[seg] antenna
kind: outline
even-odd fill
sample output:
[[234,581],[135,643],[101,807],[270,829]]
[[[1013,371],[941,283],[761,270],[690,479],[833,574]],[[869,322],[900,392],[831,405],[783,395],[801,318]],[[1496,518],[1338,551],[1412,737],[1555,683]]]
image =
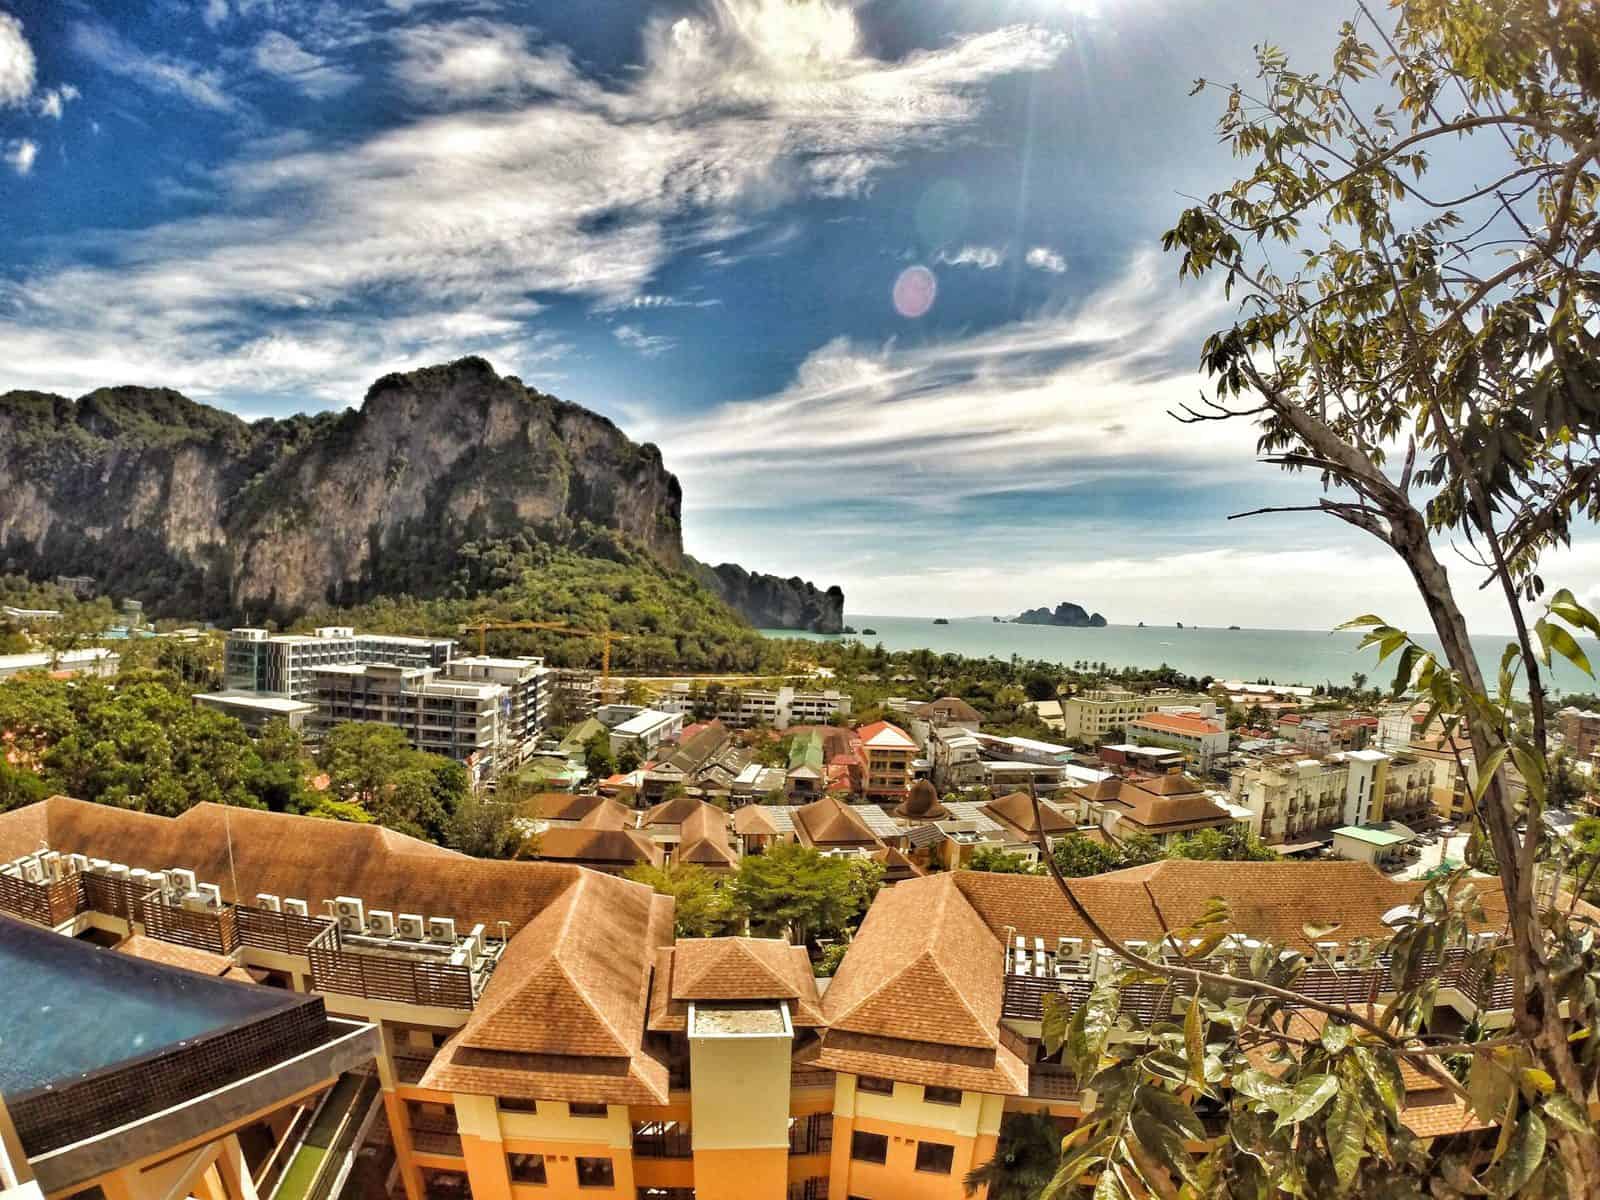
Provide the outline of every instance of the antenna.
[[231,822],[227,805],[224,805],[225,838],[226,840],[231,884],[236,903],[240,903],[241,895],[239,890],[234,861],[233,848],[231,838]]

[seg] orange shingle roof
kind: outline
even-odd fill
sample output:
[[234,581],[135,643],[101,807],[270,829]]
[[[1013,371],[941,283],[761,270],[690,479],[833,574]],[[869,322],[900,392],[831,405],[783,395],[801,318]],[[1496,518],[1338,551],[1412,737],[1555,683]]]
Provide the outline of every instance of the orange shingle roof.
[[716,868],[731,868],[737,866],[739,857],[732,847],[729,838],[727,816],[723,811],[709,804],[697,802],[699,807],[680,824],[680,842],[676,857],[676,861]]
[[856,735],[864,745],[874,749],[901,749],[915,752],[916,742],[903,730],[888,721],[879,721],[857,729]]
[[1211,721],[1196,717],[1174,714],[1154,712],[1142,715],[1129,723],[1142,726],[1195,736],[1224,733],[1223,727]]
[[860,816],[851,811],[851,807],[833,796],[828,796],[794,810],[793,820],[805,843],[812,846],[863,845],[879,846],[879,840]]
[[993,1048],[997,1043],[997,1026],[1001,1009],[1003,951],[998,939],[956,889],[953,873],[902,882],[879,893],[825,995],[825,1009],[831,1028],[877,1036],[958,1046]]
[[548,829],[539,835],[538,858],[568,863],[614,866],[639,864],[660,865],[664,858],[662,849],[647,836],[630,829],[556,827]]
[[1041,825],[1046,834],[1058,834],[1070,831],[1075,826],[1055,810],[1042,802],[1039,806],[1039,820],[1035,820],[1033,800],[1028,794],[1019,791],[994,799],[982,807],[985,813],[1031,840]]

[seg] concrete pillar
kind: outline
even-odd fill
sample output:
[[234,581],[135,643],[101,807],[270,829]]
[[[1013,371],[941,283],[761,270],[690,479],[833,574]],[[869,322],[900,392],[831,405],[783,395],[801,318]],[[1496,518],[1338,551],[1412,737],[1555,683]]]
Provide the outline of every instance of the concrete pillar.
[[258,1195],[236,1134],[224,1139],[215,1167],[220,1177],[227,1200],[258,1200]]
[[491,1096],[456,1094],[453,1099],[473,1200],[511,1200],[511,1185],[508,1162],[499,1124],[496,1100]]
[[405,1102],[387,1087],[382,1094],[385,1112],[396,1154],[396,1165],[407,1200],[423,1200],[424,1190],[421,1172],[414,1162],[413,1147]]

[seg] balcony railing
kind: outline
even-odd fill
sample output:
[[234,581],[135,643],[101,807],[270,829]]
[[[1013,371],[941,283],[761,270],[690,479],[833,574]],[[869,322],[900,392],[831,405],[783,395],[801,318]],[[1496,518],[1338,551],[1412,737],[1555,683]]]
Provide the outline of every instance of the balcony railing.
[[168,904],[157,889],[140,898],[138,906],[139,917],[147,935],[161,940],[220,955],[231,955],[240,944],[235,911],[230,905],[215,909],[191,910]]
[[413,1129],[411,1135],[413,1150],[417,1153],[460,1158],[464,1156],[460,1133]]
[[330,924],[307,943],[314,990],[406,1004],[471,1010],[475,1005],[472,973],[466,966],[377,951],[367,952],[344,948],[337,924]]
[[0,874],[0,910],[22,919],[52,928],[73,917],[83,906],[83,894],[77,874],[63,880],[36,883],[16,875]]
[[307,916],[258,908],[251,906],[237,906],[235,910],[240,942],[245,946],[297,956],[306,956],[310,943],[332,923],[329,918]]
[[795,1120],[789,1128],[789,1155],[810,1155],[831,1153],[833,1134],[833,1115],[829,1113],[816,1113]]
[[653,1159],[688,1159],[693,1157],[692,1135],[689,1129],[675,1122],[647,1122],[635,1126],[632,1135],[632,1144],[635,1157]]

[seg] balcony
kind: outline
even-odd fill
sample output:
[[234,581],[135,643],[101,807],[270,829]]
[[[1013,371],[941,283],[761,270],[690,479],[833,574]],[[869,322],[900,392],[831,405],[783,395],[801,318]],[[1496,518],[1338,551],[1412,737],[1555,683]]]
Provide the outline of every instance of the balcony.
[[831,1154],[833,1134],[833,1115],[829,1113],[817,1113],[792,1120],[789,1131],[789,1155]]
[[693,1157],[692,1137],[690,1129],[677,1122],[647,1122],[634,1125],[632,1135],[632,1146],[635,1157],[647,1159],[689,1159]]

